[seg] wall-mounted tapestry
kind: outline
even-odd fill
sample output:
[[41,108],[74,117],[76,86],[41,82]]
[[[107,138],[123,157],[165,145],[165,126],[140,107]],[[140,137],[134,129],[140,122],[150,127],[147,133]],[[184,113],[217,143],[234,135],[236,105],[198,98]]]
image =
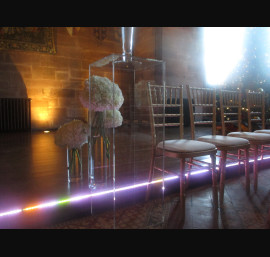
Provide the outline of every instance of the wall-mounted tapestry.
[[109,40],[114,41],[121,42],[121,38],[122,34],[121,33],[121,27],[95,27],[93,31],[95,38],[101,42],[102,41],[106,39]]
[[40,52],[45,53],[55,54],[56,52],[54,41],[53,27],[0,27],[0,49],[12,49],[30,51],[36,51]]

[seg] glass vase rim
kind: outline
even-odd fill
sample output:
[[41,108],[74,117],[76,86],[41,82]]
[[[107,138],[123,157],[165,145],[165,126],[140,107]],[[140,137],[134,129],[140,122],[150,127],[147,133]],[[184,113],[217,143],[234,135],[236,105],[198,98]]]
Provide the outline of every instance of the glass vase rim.
[[[145,65],[148,67],[152,65],[156,65],[161,64],[166,62],[164,61],[155,59],[138,57],[131,55],[119,54],[115,54],[113,53],[98,60],[94,62],[89,64],[89,68],[93,68],[94,67],[96,68],[101,67],[105,67],[113,64],[113,63],[122,65],[121,64],[125,65],[132,64],[132,67],[136,69],[143,69]],[[122,66],[125,67],[130,67],[128,66]]]

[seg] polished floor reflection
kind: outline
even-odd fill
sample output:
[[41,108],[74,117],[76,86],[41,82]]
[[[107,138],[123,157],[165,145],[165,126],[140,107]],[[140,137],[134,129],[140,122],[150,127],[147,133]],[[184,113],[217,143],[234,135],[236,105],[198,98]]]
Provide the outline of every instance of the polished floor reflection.
[[[259,174],[260,182],[258,190],[255,194],[252,189],[248,196],[245,191],[245,179],[244,174],[237,174],[226,180],[226,183],[223,206],[216,208],[213,196],[213,192],[210,184],[198,186],[191,188],[186,191],[186,209],[185,222],[181,221],[182,209],[179,202],[179,194],[175,193],[168,195],[163,200],[159,198],[148,202],[143,202],[137,203],[132,206],[120,208],[116,211],[115,216],[116,221],[115,228],[120,229],[270,229],[270,169],[263,167]],[[114,229],[112,220],[115,215],[110,211],[95,215],[87,215],[80,218],[76,218],[62,222],[49,226],[43,227],[49,229]]]
[[[116,197],[110,194],[74,203],[68,203],[61,205],[53,204],[41,209],[39,205],[65,199],[79,195],[85,195],[102,190],[112,189],[112,170],[101,169],[96,176],[97,189],[89,190],[87,168],[87,150],[85,145],[83,149],[83,172],[84,178],[82,183],[69,185],[67,182],[66,149],[56,146],[54,142],[54,132],[46,134],[42,132],[22,133],[1,133],[0,138],[0,228],[40,228],[52,223],[56,224],[91,214],[96,218],[104,211],[109,213],[109,228],[121,228],[122,224],[126,224],[123,219],[122,208],[138,207],[142,211],[144,207],[145,186],[140,188],[117,192]],[[123,128],[115,134],[116,150],[115,188],[133,185],[147,180],[151,153],[151,137],[149,128],[136,129],[136,133],[132,135]],[[225,186],[224,209],[219,214],[224,216],[222,228],[226,228],[229,217],[234,223],[238,219],[232,219],[243,213],[245,208],[258,211],[259,215],[265,214],[269,201],[270,175],[267,179],[268,173],[260,172],[258,192],[247,197],[244,190],[236,189],[241,183],[242,176],[236,178],[236,182]],[[213,199],[211,187],[211,176],[192,176],[190,187],[187,192],[186,209],[186,220],[183,228],[195,228],[217,226],[221,228],[219,220],[206,222],[210,217],[216,213],[211,206]],[[178,228],[182,226],[179,217],[179,205],[177,201],[179,189],[179,179],[166,182],[165,192],[162,191],[162,183],[155,184],[151,200],[156,201],[162,201],[171,195],[175,199],[164,209],[163,201],[161,205],[150,201],[146,211],[144,212],[147,217],[149,228],[168,227]],[[166,134],[166,139],[178,137],[179,130],[169,129]],[[178,161],[167,163],[170,169],[178,171]],[[264,210],[256,205],[249,205],[253,201],[262,201]],[[11,215],[1,215],[12,210],[20,210],[19,214]],[[38,206],[33,212],[20,211],[24,208]],[[157,215],[150,211],[160,207],[163,211]],[[185,133],[185,138],[189,139],[189,129],[187,126]],[[198,135],[204,135],[208,131],[200,130]],[[236,215],[235,211],[240,206],[244,207]],[[248,227],[248,225],[242,226],[239,222],[234,227]],[[156,178],[161,178],[161,172],[156,172]],[[200,191],[200,187],[206,185],[205,190]],[[163,223],[166,215],[168,223]],[[233,173],[238,174],[237,168]],[[136,218],[129,217],[135,222]]]
[[[259,172],[259,180],[260,180],[258,192],[254,192],[252,187],[249,195],[247,195],[244,189],[245,187],[245,179],[244,174],[226,180],[224,199],[224,204],[218,208],[218,212],[217,213],[213,207],[213,203],[209,200],[212,196],[212,191],[210,187],[204,186],[191,190],[187,192],[186,207],[186,218],[185,223],[182,228],[185,229],[270,229],[270,179],[270,169],[265,168]],[[169,222],[170,228],[177,228],[177,222],[176,224],[173,219]]]
[[[55,145],[54,140],[54,132],[46,134],[42,132],[21,133],[4,133],[0,134],[0,156],[1,160],[0,177],[0,193],[2,197],[0,199],[0,209],[3,210],[16,206],[23,206],[32,205],[37,203],[64,197],[78,193],[88,188],[87,157],[87,146],[83,145],[83,183],[68,185],[67,180],[67,170],[66,149]],[[129,174],[126,166],[135,165],[131,161],[127,152],[123,152],[121,148],[118,147],[116,159],[117,164],[121,169],[116,174],[116,186],[118,186],[122,179],[129,183],[131,182],[130,177],[134,178],[134,174]],[[108,175],[108,185],[111,181],[111,174],[105,174],[102,168],[96,176],[97,185],[105,183],[105,175]],[[124,142],[128,142],[123,133],[121,137]],[[139,172],[143,177],[147,177],[147,173]],[[146,163],[145,170],[149,169]],[[122,159],[121,164],[117,161]]]
[[[87,145],[83,145],[83,181],[79,184],[68,185],[67,178],[66,149],[55,145],[54,140],[54,131],[50,133],[37,132],[3,133],[0,134],[0,193],[0,213],[13,207],[23,207],[58,198],[62,198],[68,196],[84,192],[88,189],[88,174],[87,151]],[[151,136],[149,127],[137,128],[131,135],[131,129],[123,127],[116,130],[115,137],[115,174],[113,175],[112,166],[108,169],[96,164],[95,178],[97,186],[102,189],[112,188],[113,179],[115,179],[115,187],[130,185],[147,181],[150,164],[151,150]],[[174,138],[179,136],[179,130],[173,128],[166,133],[166,138]],[[102,156],[101,148],[97,146],[95,156]],[[174,167],[178,170],[177,162]],[[189,128],[187,128],[187,138]],[[157,176],[160,176],[157,171]]]

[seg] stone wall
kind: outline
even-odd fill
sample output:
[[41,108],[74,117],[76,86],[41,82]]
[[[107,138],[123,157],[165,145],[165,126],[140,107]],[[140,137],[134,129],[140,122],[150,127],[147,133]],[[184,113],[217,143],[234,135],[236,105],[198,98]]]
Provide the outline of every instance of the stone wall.
[[[166,62],[166,78],[167,84],[175,85],[180,84],[188,84],[192,86],[203,87],[205,86],[205,79],[203,59],[203,49],[202,32],[201,28],[195,27],[163,27],[162,30],[162,38],[160,39],[161,49],[160,57]],[[184,90],[184,96],[186,96],[185,88]]]
[[[50,54],[31,51],[13,50],[0,50],[0,98],[23,98],[27,97],[32,99],[31,103],[32,109],[32,130],[54,129],[58,128],[62,124],[75,118],[82,119],[86,119],[86,110],[81,105],[78,97],[84,81],[89,76],[89,64],[113,53],[122,54],[121,27],[82,27],[71,36],[65,27],[54,27],[54,33],[56,50],[56,54]],[[134,56],[145,58],[163,59],[166,63],[166,79],[168,84],[186,83],[193,84],[202,84],[202,64],[201,53],[202,47],[199,38],[198,29],[194,28],[181,28],[175,27],[171,28],[141,27],[135,28],[134,49]],[[129,89],[120,87],[124,94]],[[124,108],[122,115],[126,115],[125,106]]]
[[[82,27],[71,36],[65,27],[55,27],[54,31],[56,50],[56,54],[41,53],[32,51],[12,50],[0,50],[0,97],[5,98],[17,98],[26,97],[31,98],[32,113],[32,129],[52,129],[57,128],[62,124],[74,118],[85,118],[86,110],[81,106],[78,96],[84,80],[87,78],[89,73],[88,68],[90,63],[95,61],[114,52],[121,53],[120,28],[106,28],[102,28]],[[99,35],[105,36],[105,38],[99,37]]]

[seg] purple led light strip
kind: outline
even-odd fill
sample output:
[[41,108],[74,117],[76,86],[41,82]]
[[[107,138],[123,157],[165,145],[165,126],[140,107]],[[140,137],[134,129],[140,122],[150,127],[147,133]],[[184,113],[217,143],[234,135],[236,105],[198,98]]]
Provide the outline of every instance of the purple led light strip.
[[[118,192],[137,188],[149,185],[149,184],[153,184],[160,183],[164,180],[165,181],[173,180],[179,178],[179,176],[175,175],[176,176],[165,177],[167,178],[155,180],[149,183],[150,182],[145,182],[132,185],[114,189],[108,190],[103,191],[79,196],[75,196],[64,200],[54,201],[34,206],[21,209],[17,209],[10,211],[0,213],[0,217],[5,216],[17,214],[22,212],[37,209],[46,208],[55,206],[62,203],[73,202],[74,202],[93,197],[109,194],[114,192]],[[207,169],[204,169],[193,172],[191,172],[190,175],[197,175],[208,171]],[[230,167],[238,165],[238,161],[237,163],[231,163],[226,165],[226,167]],[[264,157],[264,160],[270,158],[270,156],[266,157]],[[254,162],[254,160],[250,160],[250,162]]]

